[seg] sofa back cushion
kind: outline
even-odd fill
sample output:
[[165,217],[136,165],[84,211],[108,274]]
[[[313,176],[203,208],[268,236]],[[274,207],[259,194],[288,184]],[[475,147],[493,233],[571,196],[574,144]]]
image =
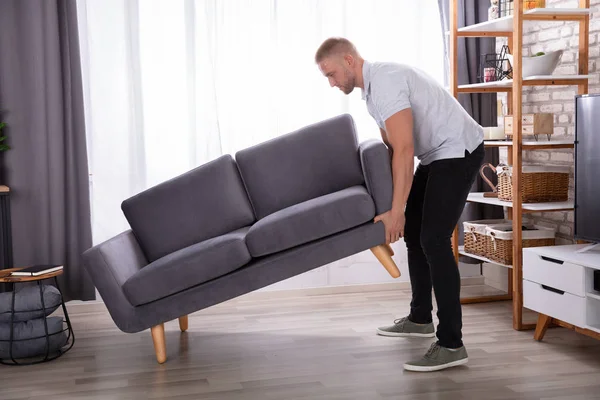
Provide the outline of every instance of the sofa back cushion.
[[236,160],[256,215],[260,219],[270,214],[298,203],[364,183],[358,150],[358,142],[353,119],[350,115],[345,114],[313,124],[263,143],[242,150],[236,153]]
[[255,218],[235,162],[230,155],[225,155],[181,175],[146,190],[122,202],[122,210],[147,258],[151,262],[180,249],[252,224]]

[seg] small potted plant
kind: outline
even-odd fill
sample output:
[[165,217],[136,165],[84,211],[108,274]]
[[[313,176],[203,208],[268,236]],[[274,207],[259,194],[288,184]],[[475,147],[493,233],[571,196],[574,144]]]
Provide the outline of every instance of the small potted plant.
[[6,138],[7,137],[2,134],[2,129],[7,125],[3,122],[0,122],[0,151],[5,151],[11,149],[9,148],[11,147],[4,143],[4,141]]

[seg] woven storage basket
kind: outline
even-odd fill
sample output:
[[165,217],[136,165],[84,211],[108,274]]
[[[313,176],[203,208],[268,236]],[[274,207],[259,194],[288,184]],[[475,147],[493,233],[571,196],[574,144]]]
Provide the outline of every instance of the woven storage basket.
[[[507,265],[512,265],[513,259],[513,239],[512,224],[499,224],[486,227],[486,233],[489,237],[488,246],[486,257],[494,261]],[[551,246],[555,245],[555,229],[533,225],[524,225],[522,229],[522,248],[528,247]]]
[[491,225],[495,225],[509,223],[509,221],[502,219],[496,219],[492,220],[485,220],[467,221],[463,222],[464,238],[464,248],[465,252],[476,255],[486,256],[488,246],[489,238],[486,234],[486,228]]
[[[568,201],[569,175],[569,169],[558,167],[537,167],[523,166],[521,175],[522,203],[532,203],[562,201]],[[510,167],[498,167],[498,200],[512,201],[512,171]]]

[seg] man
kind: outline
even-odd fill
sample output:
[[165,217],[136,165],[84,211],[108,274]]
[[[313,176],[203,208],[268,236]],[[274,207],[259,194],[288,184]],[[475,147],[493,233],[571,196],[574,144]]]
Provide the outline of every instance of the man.
[[[316,51],[315,60],[321,72],[329,81],[331,87],[336,87],[346,94],[350,94],[355,88],[360,88],[368,110],[379,126],[382,138],[390,150],[393,175],[393,197],[391,210],[375,217],[375,222],[384,222],[387,243],[393,243],[403,237],[406,242],[412,294],[410,314],[376,331],[381,335],[399,337],[415,336],[432,338],[436,335],[432,320],[432,285],[438,308],[437,340],[422,358],[404,364],[405,369],[415,371],[433,371],[464,364],[469,360],[462,339],[462,317],[460,299],[460,276],[451,245],[451,236],[464,208],[469,191],[483,162],[483,129],[443,87],[420,70],[402,64],[386,62],[371,63],[364,60],[351,42],[343,38],[329,38]],[[416,171],[413,164],[415,155],[420,161]]]

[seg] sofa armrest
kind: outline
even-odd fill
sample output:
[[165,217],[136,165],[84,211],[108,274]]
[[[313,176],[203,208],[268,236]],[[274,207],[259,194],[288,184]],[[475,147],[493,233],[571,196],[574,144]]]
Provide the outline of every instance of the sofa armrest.
[[134,308],[125,296],[122,287],[126,280],[148,264],[139,244],[132,231],[128,230],[110,239],[87,250],[83,254],[83,264],[99,293],[114,321],[121,330],[128,332],[135,315]]
[[393,189],[392,171],[390,154],[388,149],[382,141],[375,139],[371,139],[363,142],[359,145],[359,151],[363,174],[368,192],[373,197],[378,215],[390,210],[392,205]]

